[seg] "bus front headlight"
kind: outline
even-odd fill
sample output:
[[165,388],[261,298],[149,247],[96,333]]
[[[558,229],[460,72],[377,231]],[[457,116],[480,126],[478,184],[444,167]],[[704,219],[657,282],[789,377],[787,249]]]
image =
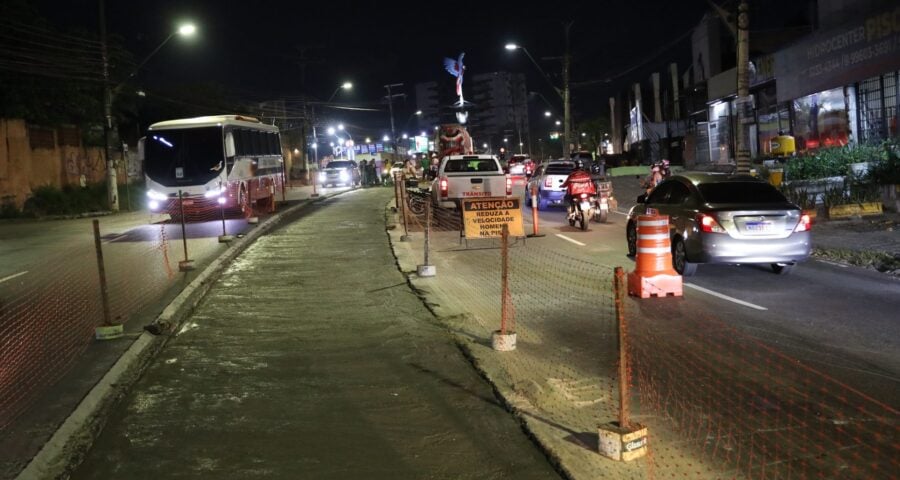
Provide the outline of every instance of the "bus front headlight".
[[167,199],[168,197],[164,194],[151,189],[147,191],[147,195],[150,199],[158,201],[162,201]]

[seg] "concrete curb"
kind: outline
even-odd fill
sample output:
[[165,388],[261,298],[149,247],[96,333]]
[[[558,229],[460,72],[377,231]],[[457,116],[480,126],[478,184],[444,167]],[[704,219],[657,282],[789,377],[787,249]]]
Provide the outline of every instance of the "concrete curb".
[[259,237],[275,228],[286,218],[309,206],[356,189],[352,189],[301,201],[303,202],[278,212],[235,242],[217,258],[212,261],[163,311],[154,322],[162,330],[163,335],[154,335],[145,331],[140,335],[91,390],[29,463],[17,476],[16,480],[33,480],[53,478],[66,479],[80,464],[102,430],[109,412],[127,394],[131,387],[140,377],[151,361],[177,331],[182,321],[189,316],[228,265]]

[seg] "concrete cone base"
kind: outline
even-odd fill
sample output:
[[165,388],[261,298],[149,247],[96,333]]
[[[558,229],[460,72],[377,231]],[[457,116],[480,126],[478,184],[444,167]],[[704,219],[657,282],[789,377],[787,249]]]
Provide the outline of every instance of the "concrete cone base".
[[436,275],[436,267],[433,265],[417,265],[417,275],[420,277],[432,277]]
[[255,225],[259,223],[259,218],[254,216],[255,217],[250,217],[247,219],[247,223],[253,225]]
[[636,272],[628,273],[628,294],[642,298],[674,296],[683,296],[683,288],[682,277],[678,275],[661,274],[653,276],[642,277]]
[[599,438],[598,445],[599,453],[614,460],[627,462],[645,456],[648,452],[648,432],[647,428],[639,424],[631,424],[630,428],[624,429],[620,428],[617,421],[598,426]]
[[493,331],[491,340],[492,348],[497,351],[510,351],[515,350],[517,338],[515,333],[511,333],[501,334],[500,331]]
[[218,237],[218,242],[221,243],[228,243],[234,240],[234,237],[231,235],[222,235]]
[[185,272],[194,270],[196,268],[193,260],[182,260],[184,261],[179,261],[179,271]]
[[111,325],[99,326],[95,328],[95,338],[98,340],[109,340],[118,338],[122,337],[124,332],[122,324]]

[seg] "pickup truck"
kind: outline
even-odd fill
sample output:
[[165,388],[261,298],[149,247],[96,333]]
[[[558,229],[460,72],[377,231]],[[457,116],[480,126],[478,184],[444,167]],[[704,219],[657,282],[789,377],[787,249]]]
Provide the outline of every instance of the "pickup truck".
[[462,199],[484,197],[507,197],[512,196],[512,182],[510,177],[504,173],[502,166],[496,157],[489,155],[453,155],[444,157],[441,161],[436,179],[432,182],[431,191],[433,205],[445,208],[459,208]]

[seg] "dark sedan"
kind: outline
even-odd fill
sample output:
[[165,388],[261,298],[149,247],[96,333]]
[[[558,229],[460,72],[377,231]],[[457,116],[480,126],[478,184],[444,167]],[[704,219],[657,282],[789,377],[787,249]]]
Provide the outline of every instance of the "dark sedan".
[[637,248],[637,216],[653,211],[669,216],[669,222],[674,270],[685,276],[693,275],[699,263],[737,264],[768,264],[778,274],[788,274],[795,264],[808,258],[811,249],[810,220],[797,205],[790,202],[774,186],[750,176],[710,173],[686,173],[665,179],[645,198],[641,198],[629,214],[626,229],[629,255],[635,255]]

